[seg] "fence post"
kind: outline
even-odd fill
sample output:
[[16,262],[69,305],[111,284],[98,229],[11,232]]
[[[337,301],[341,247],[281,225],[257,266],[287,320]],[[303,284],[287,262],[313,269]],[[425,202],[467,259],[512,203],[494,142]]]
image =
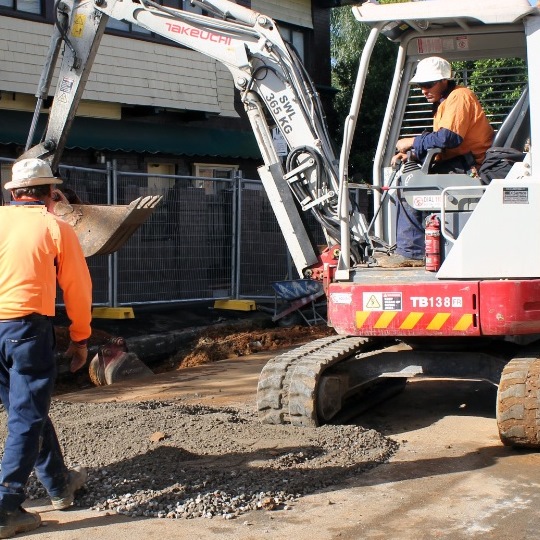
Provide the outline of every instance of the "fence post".
[[234,181],[233,183],[232,226],[232,231],[231,278],[231,292],[234,299],[239,299],[240,283],[240,270],[241,248],[241,219],[242,197],[242,178],[241,171],[236,170],[232,172]]
[[[109,307],[118,307],[118,258],[117,251],[108,255],[108,303]],[[117,187],[118,187],[117,176],[117,163],[115,159],[111,161],[107,161],[107,204],[117,204],[118,200]]]

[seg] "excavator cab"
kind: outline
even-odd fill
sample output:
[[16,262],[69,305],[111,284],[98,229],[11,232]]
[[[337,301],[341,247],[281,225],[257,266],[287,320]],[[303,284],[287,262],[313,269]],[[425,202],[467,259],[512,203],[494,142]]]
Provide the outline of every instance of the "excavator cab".
[[[401,173],[403,181],[402,196],[412,209],[439,214],[442,207],[444,216],[443,227],[446,235],[452,239],[458,237],[484,192],[486,184],[490,183],[493,178],[504,178],[514,162],[522,162],[525,156],[525,150],[531,135],[530,122],[530,109],[528,84],[525,84],[520,96],[502,123],[498,127],[491,148],[487,150],[485,162],[478,170],[471,167],[471,172],[445,174],[433,172],[433,166],[440,149],[436,148],[430,149],[422,164],[411,160],[403,166]],[[443,260],[452,248],[452,242],[443,237],[442,248],[442,256]]]
[[[507,180],[530,176],[533,157],[529,144],[533,130],[529,90],[536,82],[536,69],[530,58],[536,33],[534,27],[539,12],[525,0],[511,3],[493,2],[473,6],[461,0],[450,4],[434,0],[422,2],[384,5],[369,1],[352,9],[355,17],[398,44],[397,59],[385,117],[374,160],[373,185],[387,190],[388,166],[395,152],[396,141],[404,137],[413,137],[433,128],[431,106],[410,83],[418,62],[429,56],[441,56],[452,64],[458,84],[468,86],[472,83],[495,131],[495,138],[488,154],[495,156],[499,150],[513,150],[516,158],[514,168],[508,173]],[[478,233],[466,225],[490,187],[491,181],[482,175],[434,173],[431,168],[439,150],[433,149],[422,163],[407,162],[401,169],[399,179],[390,189],[392,194],[402,196],[413,209],[437,214],[441,217],[442,267],[436,279],[469,277],[495,278],[491,269],[497,267],[497,254],[488,260],[477,247]],[[386,197],[383,201],[382,191],[374,194],[376,218],[374,225],[374,234],[392,245],[395,239],[395,208]],[[521,269],[517,268],[519,258],[513,257],[517,264],[508,264],[507,275],[532,277],[537,275],[536,263],[520,261]],[[449,253],[457,246],[467,245],[466,262]],[[482,73],[474,72],[472,61],[483,60],[491,67]],[[485,203],[477,214],[486,212],[485,222],[498,221]],[[500,66],[499,59],[514,59],[514,71]],[[512,244],[510,227],[501,225],[504,230],[505,244]],[[505,97],[505,93],[519,96],[513,104]],[[400,32],[388,31],[399,27]],[[474,86],[475,82],[481,93]]]

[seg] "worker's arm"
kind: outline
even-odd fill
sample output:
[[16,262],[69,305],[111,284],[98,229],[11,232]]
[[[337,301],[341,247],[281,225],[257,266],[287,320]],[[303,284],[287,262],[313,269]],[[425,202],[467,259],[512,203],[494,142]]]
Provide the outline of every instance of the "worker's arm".
[[91,335],[92,282],[86,261],[77,237],[73,229],[69,224],[57,219],[60,229],[60,237],[58,245],[57,266],[57,277],[58,283],[63,292],[66,311],[71,323],[69,328],[71,343],[66,353],[67,357],[71,358],[71,372],[76,371],[85,365],[88,351],[86,341]]
[[418,160],[423,160],[426,156],[429,149],[434,148],[439,148],[443,149],[448,148],[457,148],[463,141],[463,137],[456,133],[446,128],[441,128],[437,131],[432,133],[426,133],[415,137],[412,147],[414,154]]

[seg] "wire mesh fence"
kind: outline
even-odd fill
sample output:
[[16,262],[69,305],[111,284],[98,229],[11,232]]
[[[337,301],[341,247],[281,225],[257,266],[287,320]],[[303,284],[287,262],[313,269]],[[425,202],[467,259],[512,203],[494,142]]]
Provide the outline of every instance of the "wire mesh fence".
[[[63,181],[62,188],[72,203],[78,200],[85,204],[110,204],[110,170],[95,169],[67,166],[59,166],[59,174]],[[87,261],[92,278],[93,296],[93,302],[97,305],[110,305],[111,288],[110,271],[108,256],[98,255],[93,257],[89,257]],[[59,289],[57,298],[59,303],[63,303],[61,291]]]
[[156,302],[169,302],[231,297],[233,289],[233,239],[234,221],[233,194],[235,189],[234,180],[222,179],[201,179],[194,177],[166,176],[154,176],[130,173],[117,173],[118,204],[126,204],[137,197],[152,194],[161,194],[163,199],[149,220],[140,228],[117,254],[118,291],[118,304],[130,304]]
[[[88,262],[93,282],[93,305],[116,306],[146,304],[170,304],[203,300],[231,298],[273,298],[272,282],[296,278],[285,242],[265,192],[260,181],[236,177],[227,179],[148,174],[118,171],[112,161],[105,170],[60,165],[60,174],[64,181],[63,188],[76,203],[75,196],[84,204],[128,204],[136,198],[147,195],[162,195],[163,199],[152,215],[115,254],[88,257]],[[324,244],[324,238],[318,224],[308,216],[307,223],[317,243]],[[12,160],[0,158],[3,185],[9,178]]]

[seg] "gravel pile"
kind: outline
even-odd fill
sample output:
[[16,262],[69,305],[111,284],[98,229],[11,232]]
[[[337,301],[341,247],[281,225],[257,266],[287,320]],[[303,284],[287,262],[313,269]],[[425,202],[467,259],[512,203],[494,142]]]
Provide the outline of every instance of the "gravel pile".
[[[75,505],[135,517],[143,516],[161,518],[220,518],[231,519],[256,509],[287,509],[302,496],[332,485],[336,485],[353,476],[386,461],[396,451],[397,443],[375,431],[355,426],[326,426],[319,428],[260,425],[253,411],[188,405],[177,402],[153,401],[138,403],[77,404],[55,401],[50,412],[69,465],[81,464],[88,468],[89,478],[85,488],[78,493]],[[33,476],[28,484],[28,496],[35,499],[47,496],[40,484]],[[0,418],[0,438],[5,438],[5,413]]]

